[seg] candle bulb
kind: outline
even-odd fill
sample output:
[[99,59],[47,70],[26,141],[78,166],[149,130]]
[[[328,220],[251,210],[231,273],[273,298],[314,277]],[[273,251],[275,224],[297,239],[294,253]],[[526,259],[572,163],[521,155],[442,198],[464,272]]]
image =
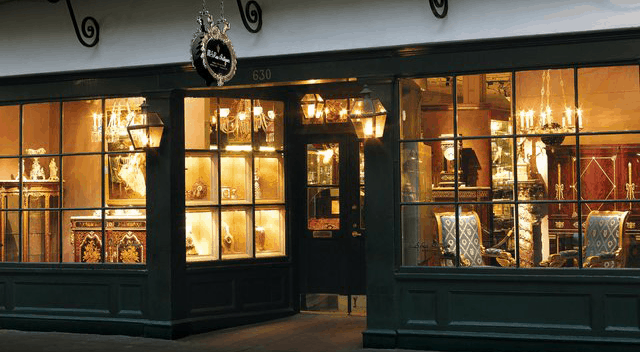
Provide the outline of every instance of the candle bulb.
[[564,115],[562,118],[562,127],[565,127],[566,125],[566,119]]
[[578,118],[578,127],[581,128],[582,128],[583,124],[582,123],[582,113],[581,109],[579,109],[577,110]]
[[525,112],[521,110],[520,112],[521,128],[522,130],[525,126]]

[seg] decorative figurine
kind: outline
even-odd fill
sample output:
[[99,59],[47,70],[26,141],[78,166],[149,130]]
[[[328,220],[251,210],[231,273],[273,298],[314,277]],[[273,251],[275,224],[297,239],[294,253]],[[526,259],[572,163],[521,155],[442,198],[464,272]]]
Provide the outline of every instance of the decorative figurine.
[[53,181],[57,181],[59,180],[58,173],[58,168],[55,162],[55,159],[52,159],[49,164],[49,168],[50,172],[49,180]]

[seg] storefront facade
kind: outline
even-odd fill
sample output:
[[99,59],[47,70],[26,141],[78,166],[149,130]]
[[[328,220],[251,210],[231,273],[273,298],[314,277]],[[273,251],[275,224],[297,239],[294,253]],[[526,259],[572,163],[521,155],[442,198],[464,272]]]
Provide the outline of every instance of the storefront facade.
[[[123,6],[95,9],[104,29],[97,49],[82,48],[71,31],[53,30],[52,63],[27,67],[17,64],[21,45],[13,40],[0,72],[0,137],[2,250],[0,268],[0,327],[7,328],[129,334],[168,338],[284,316],[308,309],[315,294],[346,296],[350,313],[366,300],[367,330],[363,332],[364,347],[501,350],[556,348],[560,350],[592,349],[635,350],[640,342],[640,277],[637,246],[639,125],[636,117],[640,100],[640,34],[630,17],[638,8],[618,3],[587,8],[571,3],[558,12],[537,7],[530,10],[532,29],[509,22],[500,28],[517,36],[494,32],[470,14],[501,9],[496,3],[477,8],[451,4],[445,20],[435,19],[427,4],[404,3],[394,6],[383,4],[365,17],[359,4],[345,4],[342,16],[359,16],[349,25],[335,24],[341,30],[367,27],[368,20],[382,18],[393,9],[411,25],[420,18],[433,33],[433,40],[398,25],[384,32],[313,41],[284,31],[283,25],[296,27],[301,9],[264,4],[264,31],[254,35],[243,29],[235,7],[227,6],[239,57],[237,75],[223,87],[208,87],[181,55],[175,33],[193,31],[178,19],[150,26],[170,35],[164,52],[131,62],[112,53],[124,48],[145,57],[132,43],[109,36],[131,28],[115,15]],[[348,118],[357,108],[356,99],[366,83],[387,111],[383,137],[358,139]],[[141,103],[162,117],[164,132],[157,150],[134,151],[125,125],[142,114]],[[465,13],[477,27],[476,35],[466,34],[469,27],[455,26]],[[526,11],[502,7],[502,18],[523,19]],[[159,21],[171,12],[169,3],[157,7]],[[281,16],[284,23],[274,29],[266,14]],[[282,44],[282,39],[305,44],[298,51]],[[75,52],[80,54],[80,67],[67,66]],[[310,14],[310,25],[323,23],[326,17]],[[21,6],[0,4],[17,12]],[[412,33],[395,42],[398,33]]]

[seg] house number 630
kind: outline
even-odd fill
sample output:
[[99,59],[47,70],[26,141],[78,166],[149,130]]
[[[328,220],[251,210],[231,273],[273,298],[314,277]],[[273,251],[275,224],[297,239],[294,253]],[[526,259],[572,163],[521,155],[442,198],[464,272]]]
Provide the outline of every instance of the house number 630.
[[272,74],[270,69],[257,69],[252,71],[252,79],[255,81],[262,81],[269,80],[272,78]]

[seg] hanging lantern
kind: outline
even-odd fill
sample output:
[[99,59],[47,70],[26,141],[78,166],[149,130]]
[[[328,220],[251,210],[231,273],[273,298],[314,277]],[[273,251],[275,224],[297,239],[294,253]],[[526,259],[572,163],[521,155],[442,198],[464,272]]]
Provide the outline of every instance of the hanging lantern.
[[301,106],[305,119],[319,119],[322,117],[324,110],[324,106],[325,104],[323,98],[318,94],[307,94],[303,96],[301,102]]
[[159,114],[155,112],[148,112],[148,106],[145,101],[141,106],[142,112],[132,118],[127,127],[128,133],[134,149],[139,150],[146,150],[159,148],[162,135],[164,129],[164,125]]
[[383,136],[386,117],[386,111],[379,99],[372,99],[371,96],[372,91],[365,85],[363,89],[360,93],[361,97],[352,99],[350,119],[355,129],[358,139],[379,138]]

